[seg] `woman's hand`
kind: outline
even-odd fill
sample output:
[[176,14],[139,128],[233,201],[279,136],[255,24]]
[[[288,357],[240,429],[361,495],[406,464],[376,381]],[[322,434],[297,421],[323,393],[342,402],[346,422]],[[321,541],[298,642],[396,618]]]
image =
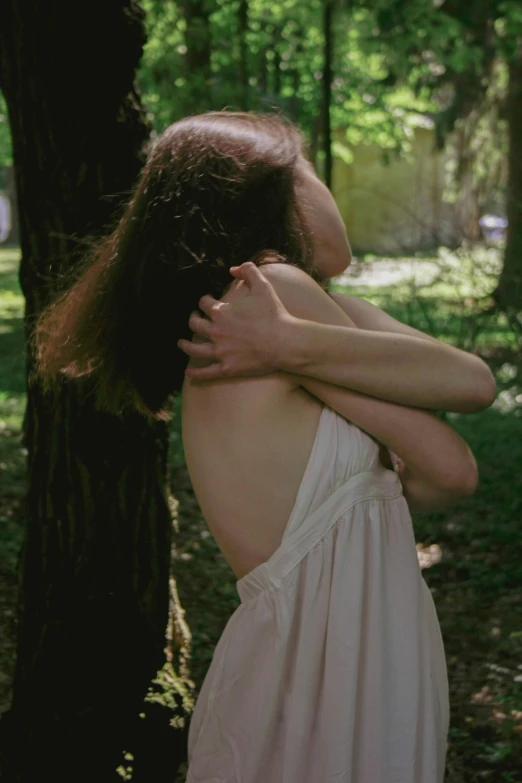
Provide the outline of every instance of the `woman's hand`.
[[[260,374],[281,371],[302,377],[304,381],[314,379],[397,404],[440,411],[478,412],[492,404],[496,391],[494,377],[486,364],[477,357],[425,335],[421,337],[368,303],[349,302],[348,312],[343,308],[345,297],[335,302],[305,271],[285,263],[266,264],[262,272],[249,262],[232,270],[239,283],[218,302],[207,295],[199,303],[208,320],[194,313],[189,325],[207,344],[195,344],[182,339],[178,344],[188,355],[213,363],[203,368],[188,367],[187,375],[201,380]],[[349,316],[352,308],[357,310],[363,328]]]
[[187,367],[186,376],[198,380],[211,380],[228,377],[264,375],[278,370],[278,355],[286,324],[293,320],[272,287],[253,262],[247,262],[238,267],[232,267],[230,271],[237,281],[219,302],[210,295],[203,296],[198,305],[207,318],[192,312],[189,322],[190,329],[205,342],[193,342],[182,339],[178,341],[178,346],[191,357],[208,362],[206,367]]

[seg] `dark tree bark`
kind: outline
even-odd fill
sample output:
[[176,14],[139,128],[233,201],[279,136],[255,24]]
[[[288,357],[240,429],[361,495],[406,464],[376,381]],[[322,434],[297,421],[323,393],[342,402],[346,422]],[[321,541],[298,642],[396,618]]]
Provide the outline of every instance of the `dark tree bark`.
[[[29,389],[23,439],[28,450],[28,491],[26,509],[26,539],[20,562],[20,602],[18,652],[11,711],[1,722],[3,783],[122,781],[116,771],[124,750],[131,752],[148,685],[164,662],[165,632],[168,617],[171,520],[166,494],[167,429],[132,413],[119,418],[94,412],[88,383],[65,385],[54,405],[34,386]],[[0,10],[0,81],[7,101],[13,140],[22,252],[20,279],[26,301],[25,325],[28,338],[34,319],[48,300],[60,275],[81,257],[88,236],[104,231],[115,220],[115,198],[126,197],[142,164],[148,129],[132,82],[144,41],[142,13],[134,0],[95,0],[82,6],[62,0],[50,4],[29,0],[4,0]],[[169,769],[171,781],[185,752],[185,734],[171,729]]]
[[187,108],[188,113],[193,114],[208,110],[212,102],[211,93],[211,84],[212,80],[211,69],[211,31],[210,16],[215,6],[215,0],[183,0],[182,7],[186,25],[185,42],[187,49],[185,56],[186,77],[189,82],[191,98],[190,104]]
[[310,144],[308,152],[309,157],[315,168],[317,171],[317,158],[319,150],[321,131],[322,117],[318,114],[312,122],[311,129]]
[[289,113],[291,118],[295,123],[299,124],[300,120],[300,102],[298,96],[298,92],[300,84],[300,74],[299,70],[293,69],[290,74],[292,89],[292,94],[289,101]]
[[[289,74],[292,86],[292,94],[289,103],[289,112],[293,121],[299,124],[300,120],[300,102],[298,94],[301,78],[301,73],[298,66],[291,69]],[[294,57],[297,65],[301,60],[303,49],[302,41],[304,36],[302,28],[298,28],[296,36],[297,40],[295,47]]]
[[[503,267],[496,290],[493,295],[497,303],[502,309],[518,314],[522,313],[522,43],[509,63],[509,81],[506,112],[509,132],[507,207],[508,228]],[[522,320],[518,323],[522,327]]]
[[270,50],[270,34],[271,26],[270,17],[271,15],[269,9],[266,7],[262,9],[259,19],[261,27],[261,34],[264,43],[259,53],[258,58],[257,72],[258,76],[258,88],[262,98],[264,97],[268,90],[268,59],[267,55]]
[[333,42],[333,27],[332,20],[334,11],[333,6],[333,0],[323,0],[323,20],[324,54],[323,79],[322,78],[323,90],[322,110],[323,112],[323,141],[324,163],[324,180],[327,187],[331,188],[332,168],[331,125],[331,116],[330,112],[332,91],[332,81],[333,75],[332,64]]
[[273,85],[273,92],[277,97],[281,92],[281,67],[280,69],[281,61],[280,47],[281,35],[281,28],[276,24],[273,31],[273,51],[274,55],[273,60],[273,77],[272,81]]
[[263,95],[267,92],[268,84],[268,67],[267,58],[268,46],[264,46],[261,50],[259,55],[258,82],[258,87],[261,94]]
[[238,13],[237,21],[238,21],[239,62],[240,106],[242,110],[248,110],[249,106],[249,86],[248,53],[246,37],[248,30],[248,0],[239,0]]

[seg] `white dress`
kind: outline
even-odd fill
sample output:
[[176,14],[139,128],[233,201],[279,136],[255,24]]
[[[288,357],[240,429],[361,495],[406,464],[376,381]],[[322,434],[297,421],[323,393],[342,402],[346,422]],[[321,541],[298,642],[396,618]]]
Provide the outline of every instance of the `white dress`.
[[409,510],[397,474],[380,466],[378,446],[370,437],[326,406],[322,411],[313,448],[280,546],[268,560],[236,582],[241,604],[231,616],[216,647],[193,713],[188,740],[189,765],[187,783],[442,783],[449,716],[448,687],[443,644],[433,600],[420,572]]

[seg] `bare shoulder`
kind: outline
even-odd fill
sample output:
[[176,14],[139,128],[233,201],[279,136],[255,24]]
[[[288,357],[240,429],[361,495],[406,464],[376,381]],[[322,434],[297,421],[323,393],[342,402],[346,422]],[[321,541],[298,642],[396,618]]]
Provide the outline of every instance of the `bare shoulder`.
[[298,318],[316,321],[327,324],[352,325],[350,321],[338,304],[334,302],[328,294],[311,276],[301,269],[293,265],[281,263],[263,265],[260,270],[263,275],[270,283],[290,314]]
[[297,289],[301,291],[307,290],[309,291],[320,292],[324,290],[314,281],[310,275],[298,267],[288,263],[268,263],[258,267],[263,276],[276,288],[292,290]]
[[[312,294],[324,294],[323,289],[313,280],[311,276],[298,267],[287,263],[273,262],[260,265],[257,270],[269,281],[278,294],[282,293],[288,296],[297,291],[301,294],[306,291]],[[249,295],[248,285],[241,280],[235,280],[225,290],[220,301],[232,301]]]
[[[342,309],[312,277],[300,268],[287,263],[274,263],[261,264],[258,268],[264,278],[268,281],[283,304],[290,314],[298,318],[317,321],[330,324],[353,325]],[[250,296],[249,286],[243,280],[235,280],[225,291],[219,301],[229,303]]]

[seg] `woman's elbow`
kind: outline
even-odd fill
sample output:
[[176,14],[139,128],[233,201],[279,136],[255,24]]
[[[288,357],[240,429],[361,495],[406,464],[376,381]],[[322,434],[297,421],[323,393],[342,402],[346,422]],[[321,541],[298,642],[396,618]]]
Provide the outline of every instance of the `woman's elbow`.
[[487,364],[482,360],[477,357],[477,359],[480,364],[480,368],[478,376],[475,381],[473,393],[473,400],[474,410],[470,412],[480,412],[486,409],[492,405],[496,398],[497,390],[495,377]]
[[479,478],[478,471],[475,467],[475,471],[471,470],[463,478],[460,485],[460,488],[463,498],[470,497],[475,494],[478,488],[479,482]]
[[462,467],[446,477],[442,484],[441,489],[445,492],[453,496],[457,499],[471,497],[477,491],[479,483],[479,476],[477,464],[473,456],[470,451],[470,459],[463,463]]

